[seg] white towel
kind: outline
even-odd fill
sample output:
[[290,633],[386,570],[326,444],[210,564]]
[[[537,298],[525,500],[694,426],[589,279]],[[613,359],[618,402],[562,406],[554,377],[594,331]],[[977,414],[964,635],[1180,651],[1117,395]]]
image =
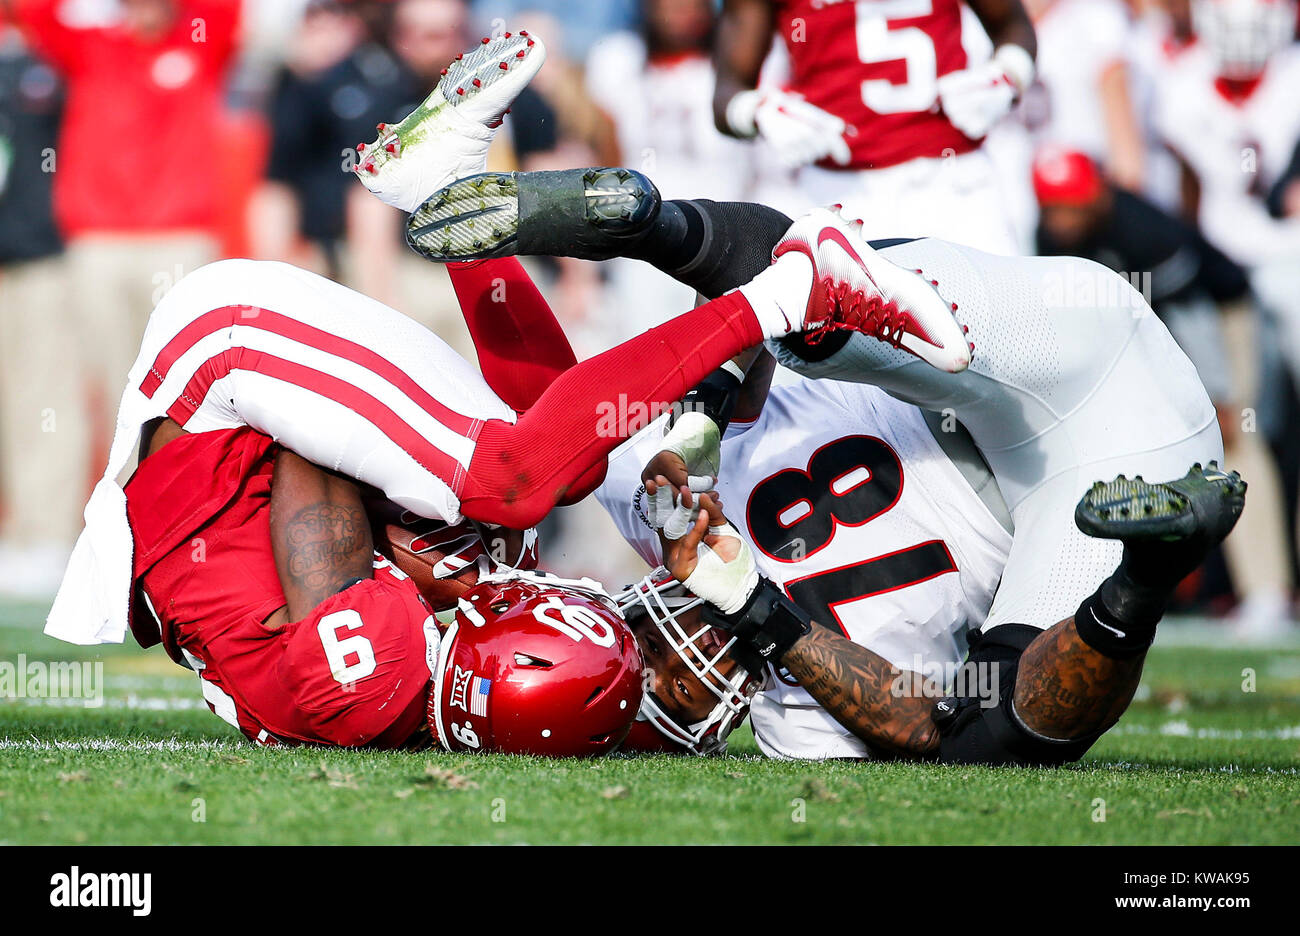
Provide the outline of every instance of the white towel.
[[76,543],[45,626],[45,634],[67,642],[82,645],[123,642],[129,623],[134,541],[127,518],[125,493],[116,480],[137,448],[144,423],[166,414],[161,395],[152,401],[139,390],[140,382],[133,368],[120,408],[106,472],[94,489],[84,512],[86,525]]

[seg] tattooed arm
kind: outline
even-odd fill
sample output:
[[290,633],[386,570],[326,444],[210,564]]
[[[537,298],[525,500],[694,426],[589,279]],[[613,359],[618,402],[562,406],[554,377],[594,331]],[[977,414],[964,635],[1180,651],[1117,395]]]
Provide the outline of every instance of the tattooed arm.
[[[882,657],[823,626],[814,624],[810,632],[795,641],[779,660],[804,689],[844,727],[881,754],[923,758],[938,753],[939,732],[931,717],[933,703],[920,688],[924,681],[916,674],[898,669]],[[752,556],[711,495],[703,494],[698,497],[699,510],[694,526],[676,541],[662,537],[665,565],[679,581],[689,584],[699,563],[701,543],[726,563],[741,562],[753,567]],[[677,491],[682,503],[693,508],[698,500],[684,486]]]
[[815,625],[810,633],[799,639],[781,659],[788,671],[830,715],[856,736],[880,752],[906,757],[926,757],[938,752],[939,733],[931,717],[933,701],[914,689],[922,681],[906,679],[907,675],[873,652],[820,625]]
[[292,453],[281,450],[275,462],[270,510],[270,527],[277,572],[286,597],[288,620],[295,621],[307,616],[316,605],[358,579],[370,579],[373,574],[373,545],[371,531],[357,484],[314,465]]

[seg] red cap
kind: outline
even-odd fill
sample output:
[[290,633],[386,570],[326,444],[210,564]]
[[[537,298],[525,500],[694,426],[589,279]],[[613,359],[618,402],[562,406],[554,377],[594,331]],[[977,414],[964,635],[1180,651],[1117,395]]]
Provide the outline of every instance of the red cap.
[[1084,205],[1094,201],[1104,190],[1104,181],[1096,164],[1086,153],[1050,145],[1039,150],[1033,162],[1033,186],[1040,204]]

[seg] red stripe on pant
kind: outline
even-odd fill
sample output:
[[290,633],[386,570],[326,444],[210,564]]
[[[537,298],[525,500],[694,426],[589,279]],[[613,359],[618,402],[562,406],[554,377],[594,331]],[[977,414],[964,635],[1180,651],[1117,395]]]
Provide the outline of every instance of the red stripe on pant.
[[750,305],[738,291],[710,302],[568,370],[551,385],[534,406],[512,424],[497,420],[488,421],[479,436],[461,495],[461,512],[474,519],[523,529],[536,525],[555,505],[591,479],[590,471],[629,434],[626,417],[609,424],[609,407],[626,408],[626,413],[674,402],[725,361],[765,338]]
[[203,314],[181,329],[161,350],[140,386],[146,397],[152,398],[178,359],[204,338],[236,325],[275,334],[349,361],[370,371],[399,390],[436,420],[456,434],[468,437],[476,419],[456,412],[434,398],[404,371],[369,348],[276,312],[252,306],[227,306]]
[[[183,427],[202,404],[213,384],[236,370],[249,371],[291,384],[337,403],[358,414],[414,459],[422,468],[441,479],[455,493],[464,479],[464,470],[456,460],[438,448],[381,401],[344,380],[311,368],[262,352],[245,348],[235,348],[223,352],[205,361],[166,413]],[[467,433],[464,437],[473,441],[475,435]]]

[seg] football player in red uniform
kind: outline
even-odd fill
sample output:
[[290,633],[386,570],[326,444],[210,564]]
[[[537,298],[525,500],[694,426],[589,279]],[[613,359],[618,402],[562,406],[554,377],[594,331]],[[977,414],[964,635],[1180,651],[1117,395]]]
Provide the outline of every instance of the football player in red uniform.
[[[937,236],[1000,253],[1017,253],[1017,242],[1000,196],[997,176],[979,143],[1033,80],[1036,47],[1032,23],[1018,0],[726,0],[715,44],[715,119],[722,132],[744,138],[761,137],[788,168],[802,167],[797,184],[810,205],[843,204],[852,216],[864,219],[869,237]],[[785,41],[791,73],[783,87],[760,86],[760,72],[775,36]],[[990,39],[995,47],[991,57],[978,47]],[[962,15],[967,5],[979,22],[974,24]]]
[[[439,742],[444,749],[577,756],[605,754],[624,738],[641,698],[642,662],[633,638],[610,600],[593,582],[565,582],[525,572],[487,574],[479,533],[470,526],[430,530],[426,521],[416,539],[391,535],[383,499],[367,504],[361,485],[311,464],[250,427],[188,433],[166,418],[146,430],[144,458],[125,489],[133,542],[135,593],[132,633],[144,648],[161,642],[172,659],[198,672],[204,698],[215,713],[258,743],[413,748]],[[403,565],[425,582],[422,589],[398,567]]]

